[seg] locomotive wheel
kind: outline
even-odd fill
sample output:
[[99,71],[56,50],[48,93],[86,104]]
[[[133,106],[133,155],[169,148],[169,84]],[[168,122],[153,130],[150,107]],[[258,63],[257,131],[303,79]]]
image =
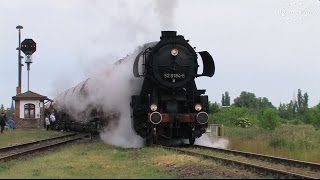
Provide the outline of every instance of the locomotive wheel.
[[194,145],[195,140],[195,136],[194,132],[191,132],[189,138],[189,143],[190,145]]

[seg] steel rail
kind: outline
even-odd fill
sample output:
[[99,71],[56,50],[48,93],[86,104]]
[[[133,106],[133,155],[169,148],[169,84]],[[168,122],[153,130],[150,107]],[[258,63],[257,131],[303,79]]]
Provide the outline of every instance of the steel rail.
[[254,170],[255,173],[259,173],[263,174],[267,176],[270,175],[276,178],[282,178],[307,179],[317,179],[319,178],[308,176],[307,176],[295,173],[283,171],[281,170],[270,168],[265,167],[253,164],[251,164],[235,160],[208,155],[196,152],[189,151],[178,148],[159,146],[157,146],[166,149],[193,156],[195,156],[216,161],[218,161],[226,165],[233,165],[242,167],[251,171]]
[[309,162],[305,161],[291,159],[273,156],[266,155],[248,152],[241,151],[235,150],[225,149],[209,147],[197,145],[194,145],[193,147],[201,149],[203,149],[221,152],[224,153],[238,155],[246,157],[251,158],[262,160],[268,160],[266,161],[276,162],[281,164],[290,165],[288,166],[298,167],[309,168],[313,170],[318,171],[320,170],[320,164],[318,163]]
[[51,138],[38,140],[36,141],[26,143],[10,146],[0,148],[0,153],[2,152],[9,151],[13,149],[21,148],[24,147],[32,145],[39,143],[46,142],[50,141],[64,138],[73,136],[77,135],[77,133],[73,133],[71,134],[65,135]]
[[[84,135],[82,136],[74,137],[71,139],[66,140],[58,142],[54,142],[51,144],[41,146],[30,149],[28,149],[24,151],[19,152],[11,154],[6,156],[0,157],[0,161],[7,161],[18,158],[22,156],[28,155],[39,151],[43,151],[51,148],[56,147],[60,145],[63,145],[74,141],[79,140],[83,138],[88,136],[89,135]],[[51,138],[55,140],[58,138]],[[64,138],[69,137],[71,136],[67,136]],[[45,141],[40,141],[43,142]],[[45,142],[47,142],[46,140]]]

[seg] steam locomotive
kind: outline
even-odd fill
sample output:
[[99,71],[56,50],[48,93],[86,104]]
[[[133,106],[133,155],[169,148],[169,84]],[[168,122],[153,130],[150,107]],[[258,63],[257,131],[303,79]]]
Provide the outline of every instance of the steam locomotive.
[[152,47],[147,48],[136,57],[133,68],[133,73],[135,77],[144,77],[142,89],[139,95],[135,95],[131,97],[132,118],[134,130],[142,137],[146,139],[147,144],[157,143],[159,138],[170,139],[189,139],[189,144],[194,144],[196,138],[198,138],[205,132],[208,125],[208,110],[209,112],[208,97],[203,90],[197,89],[195,81],[196,77],[204,76],[213,77],[215,70],[214,62],[210,54],[206,51],[199,52],[203,63],[203,70],[202,74],[197,74],[199,65],[197,54],[184,37],[180,35],[175,31],[162,31],[160,41]]
[[[133,79],[140,79],[142,86],[139,90],[132,91],[130,104],[131,112],[132,129],[140,136],[146,139],[147,144],[157,143],[159,139],[189,139],[190,144],[194,144],[196,138],[199,138],[205,131],[208,125],[208,97],[205,93],[205,90],[198,90],[194,78],[204,76],[213,77],[215,70],[214,62],[210,54],[206,51],[199,52],[203,65],[203,70],[202,74],[197,74],[199,65],[197,54],[194,49],[183,36],[177,35],[177,31],[162,31],[160,41],[146,44],[142,47],[130,57],[119,60],[114,65],[118,67],[126,63],[128,59],[132,59],[130,66],[133,67]],[[105,86],[101,87],[98,91],[96,85],[109,80],[107,76],[102,76],[100,82],[93,78],[89,78],[75,86],[63,92],[55,98],[53,102],[46,105],[46,114],[55,113],[57,121],[55,129],[97,133],[113,128],[110,123],[118,122],[121,112],[105,106],[108,100],[101,97],[96,97],[98,92],[105,92],[104,97],[113,96],[106,92]],[[132,72],[129,72],[125,69],[124,72],[128,72],[132,77]],[[134,84],[136,80],[130,79]],[[109,75],[115,73],[106,72]]]

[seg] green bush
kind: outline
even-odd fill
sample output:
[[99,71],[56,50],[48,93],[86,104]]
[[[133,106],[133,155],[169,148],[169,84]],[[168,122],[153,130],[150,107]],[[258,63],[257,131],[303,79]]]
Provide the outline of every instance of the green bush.
[[252,116],[247,108],[231,107],[229,108],[224,108],[220,109],[220,111],[209,116],[210,123],[220,123],[231,126],[237,126],[237,123],[241,117],[247,117],[245,118],[250,119],[251,123],[255,118]]
[[267,109],[262,111],[258,114],[258,118],[259,122],[258,124],[261,128],[269,130],[275,130],[278,126],[279,128],[280,122],[280,118],[277,110],[276,110],[272,108],[267,108]]
[[305,123],[301,120],[299,119],[292,119],[294,120],[290,120],[291,124],[296,125],[300,125]]
[[314,126],[316,130],[319,130],[320,128],[320,110],[318,108],[314,108],[310,110],[309,114],[311,121],[312,125]]
[[252,125],[251,121],[247,118],[243,117],[241,117],[237,119],[236,126],[240,127],[245,128],[251,127]]

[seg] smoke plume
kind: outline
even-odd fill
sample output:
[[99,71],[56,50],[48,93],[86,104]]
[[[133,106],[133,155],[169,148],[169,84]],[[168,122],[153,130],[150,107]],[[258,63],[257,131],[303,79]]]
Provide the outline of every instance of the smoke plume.
[[223,148],[223,149],[227,148],[227,147],[229,143],[229,141],[227,139],[223,138],[210,138],[207,134],[203,134],[200,138],[196,139],[195,144],[198,145],[210,147],[219,148]]
[[101,137],[106,143],[126,148],[131,147],[141,147],[143,144],[143,139],[134,132],[132,125],[130,106],[131,96],[140,94],[143,78],[134,77],[132,71],[134,61],[139,52],[143,51],[148,47],[153,46],[154,43],[148,43],[143,46],[138,48],[135,52],[114,64],[105,68],[103,71],[97,73],[90,78],[82,82],[76,86],[59,95],[55,100],[55,107],[59,106],[58,110],[61,109],[68,112],[75,120],[83,122],[88,122],[90,115],[92,109],[97,108],[102,110],[104,117],[108,118],[107,123],[100,135]]
[[174,22],[174,16],[175,8],[177,8],[177,1],[175,0],[156,0],[155,9],[155,10],[157,13],[160,21],[161,27],[161,28],[166,29],[175,29]]

